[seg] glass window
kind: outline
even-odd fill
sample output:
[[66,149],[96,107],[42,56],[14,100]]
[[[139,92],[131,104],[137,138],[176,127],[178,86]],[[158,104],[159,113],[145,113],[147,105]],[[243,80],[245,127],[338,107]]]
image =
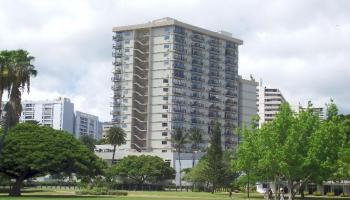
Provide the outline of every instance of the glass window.
[[163,100],[167,101],[169,99],[167,98],[169,97],[165,96],[164,95]]
[[164,30],[166,31],[170,31],[170,27],[165,27]]
[[169,61],[164,61],[164,65],[168,65],[169,63]]
[[168,79],[163,79],[163,83],[168,83]]
[[130,44],[130,40],[125,40],[124,43],[126,44]]
[[162,153],[166,153],[168,151],[166,150],[162,150]]
[[162,118],[168,118],[168,115],[166,114],[162,114]]
[[125,52],[130,52],[130,49],[129,48],[125,48]]
[[163,109],[168,109],[168,106],[167,105],[163,105]]
[[163,88],[163,92],[168,92],[169,88]]
[[171,46],[168,44],[164,44],[164,48],[169,48]]
[[167,36],[164,36],[164,40],[169,40],[170,36],[169,35],[165,35]]
[[162,123],[162,127],[167,127],[169,125],[166,123]]
[[162,144],[165,145],[167,144],[167,141],[162,141]]
[[162,136],[168,136],[168,133],[166,132],[162,132]]

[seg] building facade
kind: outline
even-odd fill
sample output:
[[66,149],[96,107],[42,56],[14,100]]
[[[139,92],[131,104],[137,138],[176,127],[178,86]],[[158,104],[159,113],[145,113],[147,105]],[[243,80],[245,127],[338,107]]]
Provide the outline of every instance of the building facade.
[[260,84],[257,91],[258,97],[257,106],[258,106],[259,124],[260,128],[262,124],[269,121],[272,121],[276,115],[279,109],[280,105],[286,101],[282,94],[280,90],[276,88],[270,88],[264,87]]
[[257,91],[258,82],[256,82],[251,76],[251,80],[247,80],[242,78],[239,79],[239,98],[238,113],[238,117],[240,128],[249,127],[247,128],[251,127],[252,123],[252,117],[256,117],[258,108],[257,105],[257,95],[256,91]]
[[29,121],[36,121],[45,126],[48,126],[58,130],[63,130],[68,132],[74,135],[74,104],[67,98],[63,98],[61,97],[56,100],[34,101],[22,101],[22,111],[20,121],[24,122]]
[[79,111],[76,111],[75,118],[75,136],[78,138],[84,135],[86,135],[96,139],[101,139],[102,135],[102,127],[99,121],[99,120],[98,116],[96,116]]
[[171,18],[165,18],[144,24],[119,27],[113,28],[114,36],[113,53],[114,61],[113,84],[112,88],[114,93],[113,100],[112,123],[122,127],[127,134],[127,147],[138,152],[149,151],[166,153],[171,151],[172,147],[170,142],[171,134],[176,128],[182,128],[186,130],[193,128],[200,128],[204,134],[204,147],[207,143],[212,121],[218,121],[222,126],[222,147],[231,149],[237,142],[237,138],[233,135],[234,128],[238,127],[238,103],[239,87],[238,64],[238,46],[242,44],[241,40],[234,38],[227,32],[218,33],[183,23]]

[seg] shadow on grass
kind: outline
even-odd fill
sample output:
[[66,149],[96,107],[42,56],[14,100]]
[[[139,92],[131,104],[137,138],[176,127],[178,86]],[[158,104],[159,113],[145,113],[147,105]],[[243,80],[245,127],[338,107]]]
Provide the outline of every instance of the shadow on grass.
[[[44,199],[55,198],[63,198],[61,199],[68,198],[85,198],[83,199],[89,198],[93,199],[94,198],[101,199],[106,198],[110,198],[117,197],[117,196],[99,195],[57,195],[51,194],[53,195],[47,194],[49,195],[23,195],[19,197],[24,198],[40,198]],[[6,197],[10,197],[11,196],[0,194],[0,198]]]

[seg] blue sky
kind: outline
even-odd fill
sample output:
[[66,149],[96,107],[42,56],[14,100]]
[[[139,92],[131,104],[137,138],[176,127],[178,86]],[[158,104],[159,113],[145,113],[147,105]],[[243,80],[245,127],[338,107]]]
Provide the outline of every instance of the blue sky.
[[265,85],[280,88],[287,100],[293,105],[300,103],[305,104],[309,100],[322,107],[330,98],[334,99],[343,113],[350,113],[350,93],[348,89],[350,82],[350,39],[350,1],[342,0],[287,0],[283,1],[271,0],[223,0],[219,1],[193,0],[115,0],[59,0],[31,0],[0,0],[0,49],[27,49],[36,59],[35,64],[39,72],[38,76],[32,81],[32,92],[23,98],[27,99],[52,99],[62,96],[71,98],[77,110],[97,115],[104,121],[110,120],[111,85],[112,59],[112,27],[116,26],[147,22],[158,18],[169,17],[215,31],[223,30],[231,32],[233,36],[244,40],[244,45],[240,47],[239,73],[247,78],[251,74],[258,80],[262,79]]

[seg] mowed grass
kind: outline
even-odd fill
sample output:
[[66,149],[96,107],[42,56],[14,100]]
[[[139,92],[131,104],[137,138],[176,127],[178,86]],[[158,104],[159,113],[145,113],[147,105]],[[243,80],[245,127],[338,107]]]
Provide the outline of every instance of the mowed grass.
[[[41,200],[45,199],[56,200],[96,200],[100,199],[105,200],[159,200],[181,200],[179,199],[190,200],[225,200],[230,199],[227,192],[222,192],[213,194],[204,192],[184,192],[177,191],[169,192],[171,191],[158,192],[154,192],[128,191],[128,196],[87,196],[75,195],[73,190],[59,190],[53,191],[47,190],[45,191],[39,192],[23,193],[21,197],[8,197],[7,194],[1,194],[0,200],[8,200],[12,199],[25,200]],[[238,193],[233,195],[233,199],[238,200],[247,200],[246,194]],[[261,194],[252,194],[251,198],[262,198]]]

